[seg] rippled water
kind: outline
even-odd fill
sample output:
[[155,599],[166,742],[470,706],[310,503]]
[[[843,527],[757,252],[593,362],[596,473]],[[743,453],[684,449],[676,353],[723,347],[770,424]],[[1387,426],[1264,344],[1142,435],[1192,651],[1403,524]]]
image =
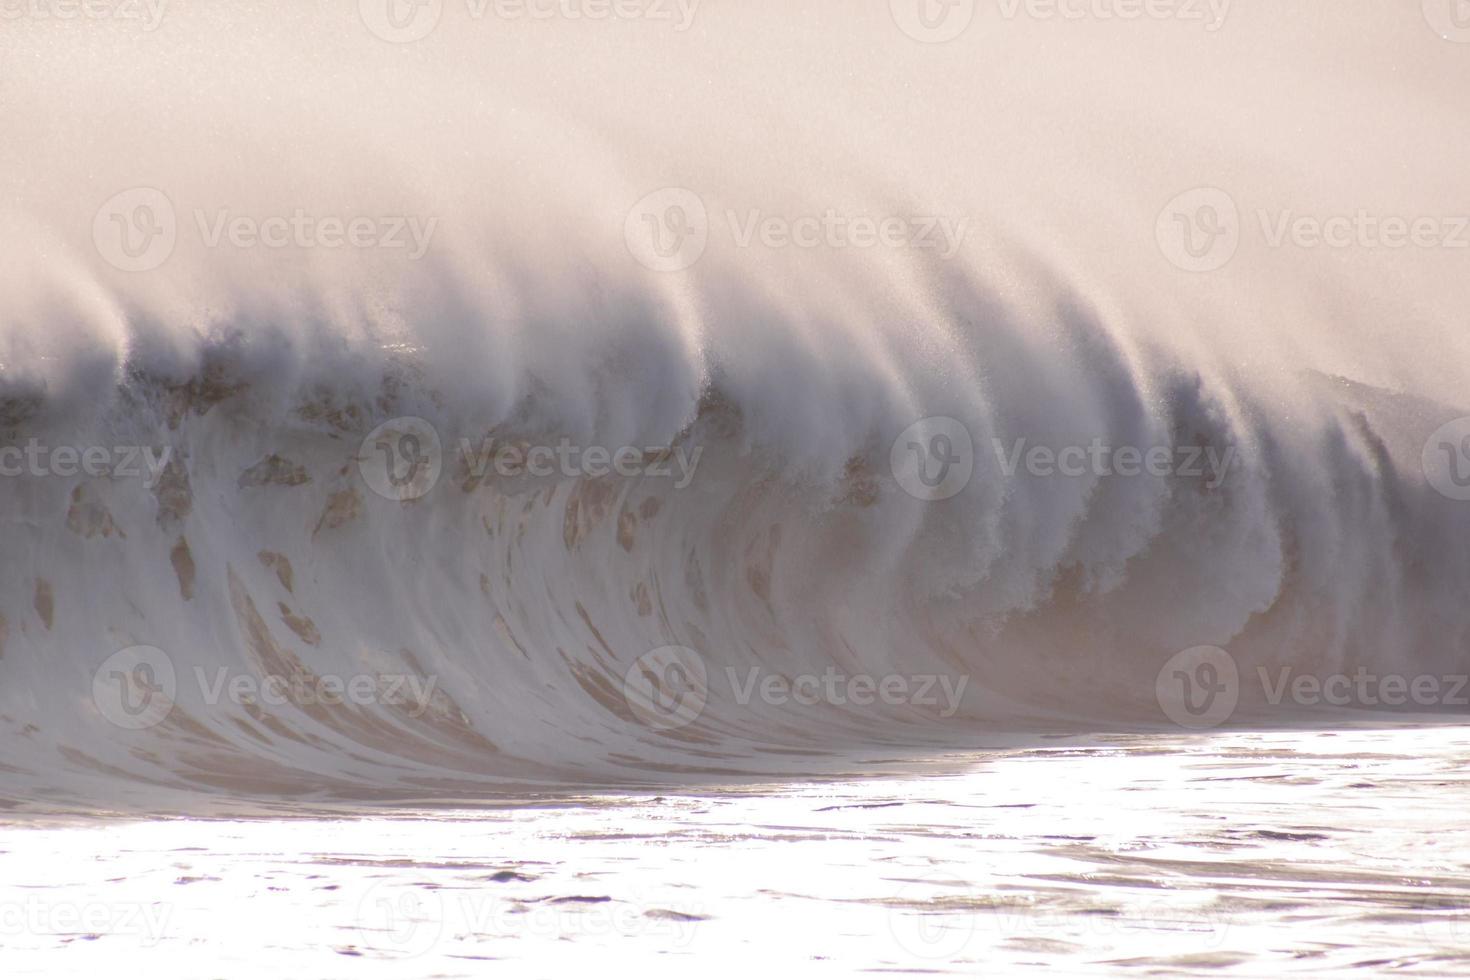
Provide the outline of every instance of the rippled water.
[[[492,806],[319,812],[278,804],[234,807],[239,816],[140,821],[14,816],[0,835],[0,905],[7,976],[98,975],[344,977],[447,977],[576,975],[574,971],[670,976],[743,974],[769,967],[783,975],[848,975],[863,971],[975,975],[1028,973],[1268,976],[1392,972],[1425,976],[1470,975],[1470,826],[1465,825],[1470,728],[1414,727],[1336,731],[1042,739],[909,767],[914,775],[718,787],[691,793],[523,797]],[[892,760],[853,760],[879,770]]]

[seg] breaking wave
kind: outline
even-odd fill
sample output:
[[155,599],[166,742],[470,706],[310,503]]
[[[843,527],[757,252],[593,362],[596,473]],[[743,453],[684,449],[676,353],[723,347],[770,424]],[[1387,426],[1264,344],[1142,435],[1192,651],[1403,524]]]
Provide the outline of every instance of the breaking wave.
[[[1415,21],[1357,12],[1312,38],[1275,23],[1192,35],[1183,24],[984,23],[980,58],[906,37],[884,10],[791,12],[771,3],[700,11],[696,26],[480,23],[451,8],[435,34],[403,45],[373,36],[356,13],[246,3],[175,10],[156,26],[11,22],[0,71],[1,169],[21,178],[0,205],[0,461],[0,722],[15,796],[212,790],[266,795],[466,797],[497,786],[761,775],[864,746],[936,751],[997,731],[1175,724],[1161,678],[1177,653],[1206,647],[1183,670],[1203,684],[1235,671],[1228,723],[1295,723],[1312,711],[1274,703],[1257,676],[1367,671],[1447,678],[1470,669],[1470,506],[1443,491],[1432,433],[1466,413],[1465,281],[1454,253],[1273,247],[1256,212],[1422,214],[1449,198],[1467,143],[1445,92],[1466,70],[1410,54],[1443,42]],[[1239,246],[1227,264],[1201,272],[1163,245],[1160,213],[1192,186],[1239,206]],[[1356,50],[1365,76],[1352,131],[1312,63]],[[1038,78],[1025,53],[1059,49],[1066,70]],[[921,119],[885,100],[903,85],[934,111]],[[1178,112],[1136,108],[1166,77]],[[1406,145],[1417,153],[1412,184],[1395,167]],[[1076,84],[1106,69],[1115,92]],[[1418,64],[1390,73],[1385,48]],[[1288,106],[1256,108],[1283,86]]]

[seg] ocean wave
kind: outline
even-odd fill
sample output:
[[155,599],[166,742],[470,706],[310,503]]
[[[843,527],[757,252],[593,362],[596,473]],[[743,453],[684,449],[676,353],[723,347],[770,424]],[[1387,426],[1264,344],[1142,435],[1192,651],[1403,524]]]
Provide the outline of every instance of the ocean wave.
[[[468,795],[496,785],[760,775],[865,745],[931,752],[989,732],[1073,727],[1299,723],[1327,707],[1457,710],[1453,679],[1467,669],[1470,505],[1457,498],[1466,337],[1454,250],[1339,254],[1271,242],[1282,212],[1408,214],[1458,175],[1430,159],[1414,188],[1391,181],[1394,133],[1459,141],[1450,109],[1419,97],[1440,79],[1434,63],[1382,82],[1362,108],[1381,136],[1329,182],[1310,168],[1336,156],[1329,140],[1267,114],[1268,148],[1235,147],[1231,170],[1213,162],[1256,91],[1303,80],[1279,38],[1264,47],[1152,25],[1142,41],[1160,65],[1111,75],[1145,85],[1202,43],[1240,46],[1240,108],[1216,107],[1209,135],[1180,115],[1128,113],[1071,84],[1107,54],[1067,40],[1071,69],[1040,81],[1004,52],[979,65],[907,38],[879,9],[832,26],[767,4],[707,13],[706,32],[640,32],[614,53],[583,25],[556,33],[565,66],[546,77],[534,25],[452,24],[415,47],[374,36],[355,13],[240,4],[175,12],[144,35],[119,22],[63,38],[42,21],[9,26],[1,168],[25,176],[0,208],[12,259],[0,271],[0,716],[12,736],[2,758],[31,787],[219,789],[243,793]],[[1231,256],[1170,248],[1170,199],[1191,186],[1236,215]],[[764,38],[784,26],[801,58],[740,61],[716,94],[668,86],[737,38]],[[936,119],[884,113],[883,85],[932,85]],[[1085,164],[1027,136],[1045,119],[1089,149]],[[1435,697],[1386,697],[1385,676],[1437,681]],[[1230,694],[1224,714],[1194,713],[1194,685]],[[1222,78],[1178,76],[1179,100],[1218,93]],[[306,53],[324,45],[351,71],[329,72]],[[228,68],[240,90],[196,84]],[[1023,51],[1044,25],[1011,24]],[[974,115],[963,135],[940,120]]]

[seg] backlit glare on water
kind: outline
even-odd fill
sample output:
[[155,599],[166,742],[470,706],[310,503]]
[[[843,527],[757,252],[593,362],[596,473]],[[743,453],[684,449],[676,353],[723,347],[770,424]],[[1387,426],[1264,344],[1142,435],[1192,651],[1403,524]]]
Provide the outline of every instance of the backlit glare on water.
[[131,822],[12,822],[0,838],[0,921],[8,977],[103,976],[122,958],[160,976],[402,977],[561,976],[603,974],[629,955],[650,976],[745,975],[763,968],[836,976],[866,971],[976,976],[1024,973],[1273,976],[1304,974],[1470,975],[1470,830],[1463,818],[1470,736],[1461,728],[1422,727],[1330,733],[1255,733],[1048,740],[918,767],[923,775],[720,788],[680,795],[547,796],[478,809],[402,809],[367,818],[278,808],[279,816]]

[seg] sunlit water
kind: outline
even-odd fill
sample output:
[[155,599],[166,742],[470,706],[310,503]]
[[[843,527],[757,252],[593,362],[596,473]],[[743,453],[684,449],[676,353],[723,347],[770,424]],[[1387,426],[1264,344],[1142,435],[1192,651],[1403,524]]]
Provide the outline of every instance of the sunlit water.
[[439,977],[599,975],[626,967],[641,976],[746,975],[769,967],[780,975],[850,975],[859,971],[1004,975],[1024,973],[1272,976],[1350,972],[1470,976],[1470,828],[1465,822],[1470,730],[1420,726],[1406,729],[1055,739],[918,766],[919,775],[718,788],[691,794],[551,796],[477,808],[312,813],[274,804],[277,815],[144,822],[15,818],[0,835],[0,899],[6,976]]

